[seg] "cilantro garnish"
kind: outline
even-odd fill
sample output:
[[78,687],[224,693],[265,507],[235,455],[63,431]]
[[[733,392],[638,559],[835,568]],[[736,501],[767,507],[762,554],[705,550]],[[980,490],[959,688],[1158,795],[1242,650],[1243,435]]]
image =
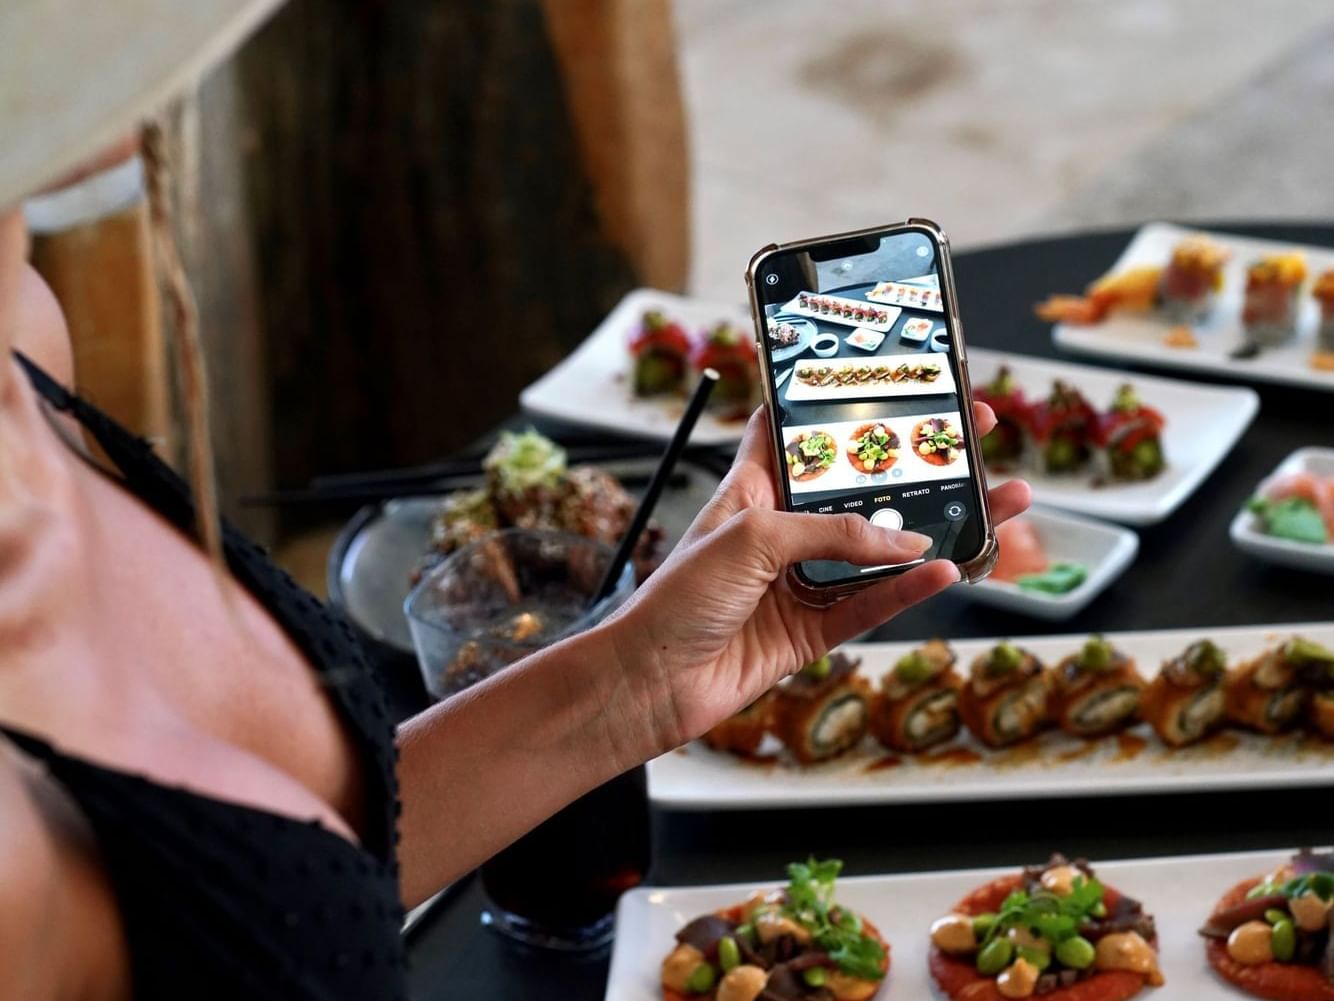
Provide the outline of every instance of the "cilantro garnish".
[[789,881],[784,912],[809,931],[816,946],[825,951],[842,971],[852,976],[869,980],[880,980],[883,976],[884,948],[878,941],[862,932],[861,922],[857,915],[833,904],[834,884],[842,868],[842,861],[834,859],[818,861],[811,856],[806,863],[793,863],[788,866]]
[[1103,886],[1096,880],[1081,875],[1075,877],[1070,895],[1060,896],[1045,890],[1038,890],[1031,894],[1024,890],[1016,890],[1006,897],[980,945],[984,945],[1014,927],[1026,928],[1050,940],[1054,945],[1077,934],[1080,924],[1091,916],[1103,899]]

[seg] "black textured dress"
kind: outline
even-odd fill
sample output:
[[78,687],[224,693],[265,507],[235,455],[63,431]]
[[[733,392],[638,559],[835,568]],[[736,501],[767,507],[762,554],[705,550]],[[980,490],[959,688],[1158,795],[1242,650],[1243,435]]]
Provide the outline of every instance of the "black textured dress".
[[[186,998],[225,1001],[379,1001],[405,998],[405,952],[399,930],[403,915],[397,887],[396,822],[399,813],[392,722],[386,700],[349,626],[269,561],[259,547],[225,527],[225,555],[232,571],[283,627],[316,670],[363,756],[368,810],[362,848],[313,821],[305,822],[165,785],[66,754],[30,734],[0,726],[0,731],[24,752],[39,760],[79,805],[96,836],[124,920],[135,1001]],[[124,487],[185,532],[193,525],[194,508],[186,484],[153,454],[151,447],[66,390],[24,357],[16,355],[38,393],[54,408],[72,415],[98,442],[119,471]]]

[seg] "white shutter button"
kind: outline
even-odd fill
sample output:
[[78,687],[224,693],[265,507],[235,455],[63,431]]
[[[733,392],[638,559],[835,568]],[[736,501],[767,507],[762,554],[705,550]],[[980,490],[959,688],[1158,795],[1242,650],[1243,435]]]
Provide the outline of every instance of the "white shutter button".
[[882,528],[893,529],[900,529],[903,524],[903,517],[897,510],[890,508],[882,508],[874,512],[870,518],[872,524]]

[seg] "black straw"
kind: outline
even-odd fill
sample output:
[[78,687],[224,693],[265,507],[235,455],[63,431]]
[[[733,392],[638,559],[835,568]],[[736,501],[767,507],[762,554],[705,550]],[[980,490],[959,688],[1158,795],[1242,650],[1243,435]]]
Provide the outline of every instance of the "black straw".
[[590,607],[599,603],[613,592],[639,540],[707,402],[720,377],[718,372],[710,368],[704,370],[686,409],[650,481],[625,534],[622,538],[602,580],[590,602]]

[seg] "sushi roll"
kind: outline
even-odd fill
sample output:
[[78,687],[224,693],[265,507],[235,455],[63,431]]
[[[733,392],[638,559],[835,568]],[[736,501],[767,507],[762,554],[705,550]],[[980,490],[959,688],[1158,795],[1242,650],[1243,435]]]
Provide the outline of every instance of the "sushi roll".
[[701,372],[707,369],[714,369],[721,376],[712,393],[711,402],[721,409],[749,412],[757,386],[756,352],[753,340],[731,324],[725,321],[718,324],[705,334],[693,357],[695,368]]
[[1079,391],[1065,382],[1057,380],[1049,397],[1033,407],[1030,413],[1030,431],[1039,450],[1039,461],[1042,471],[1051,474],[1078,472],[1087,466],[1093,455],[1098,423],[1096,412]]
[[1065,731],[1079,737],[1095,737],[1114,732],[1134,723],[1144,683],[1132,659],[1099,636],[1086,641],[1079,653],[1066,657],[1053,669],[1051,707],[1052,718]]
[[771,690],[737,713],[715,726],[703,735],[702,740],[708,747],[748,757],[756,754],[764,738],[772,727],[774,699],[774,692]]
[[1227,715],[1232,722],[1267,734],[1277,734],[1292,728],[1300,720],[1309,700],[1309,693],[1298,671],[1305,665],[1305,641],[1295,638],[1232,670],[1225,683]]
[[866,733],[868,720],[869,683],[856,673],[859,662],[841,653],[833,653],[807,665],[776,692],[773,731],[800,763],[807,764],[835,757],[858,744]]
[[1167,318],[1175,322],[1191,322],[1203,319],[1210,310],[1223,283],[1223,268],[1230,256],[1228,249],[1205,236],[1192,236],[1184,239],[1176,245],[1159,281],[1158,292],[1159,305]]
[[971,666],[969,679],[961,688],[958,699],[960,716],[963,722],[978,739],[992,747],[1001,747],[1016,743],[1035,735],[1048,719],[1050,683],[1042,664],[1034,655],[1007,642],[1002,642],[976,659]]
[[1288,658],[1297,668],[1299,678],[1310,694],[1309,719],[1313,730],[1326,738],[1334,739],[1334,649],[1321,645],[1297,636],[1290,641],[1286,648]]
[[651,310],[644,314],[640,331],[630,344],[630,350],[633,360],[633,388],[635,396],[646,397],[683,392],[688,371],[691,351],[690,341],[683,328],[659,311]]
[[873,697],[870,712],[870,729],[876,739],[889,748],[905,752],[916,752],[952,738],[959,730],[958,695],[961,680],[954,668],[955,654],[946,642],[936,639],[928,642],[899,659],[881,682],[881,691]]
[[1159,673],[1148,685],[1141,696],[1139,710],[1141,718],[1150,724],[1163,742],[1171,747],[1180,747],[1201,740],[1224,721],[1226,706],[1224,683],[1227,665],[1223,651],[1210,640],[1202,640],[1192,644],[1181,654],[1163,664]]
[[1143,404],[1131,384],[1125,384],[1119,388],[1110,409],[1100,420],[1098,439],[1106,451],[1109,478],[1113,481],[1139,481],[1151,479],[1163,471],[1165,464],[1161,436],[1165,421],[1161,413]]
[[1322,273],[1315,283],[1312,293],[1320,308],[1320,321],[1318,327],[1317,340],[1319,349],[1326,352],[1334,352],[1334,268]]
[[981,451],[987,464],[1001,466],[1019,461],[1023,457],[1030,406],[1023,392],[1016,384],[1008,366],[1002,366],[993,380],[974,394],[976,399],[990,406],[996,416],[996,424],[992,431],[981,440]]
[[1295,336],[1300,286],[1306,277],[1306,264],[1304,256],[1298,252],[1265,257],[1252,264],[1248,270],[1242,314],[1242,323],[1249,343],[1263,347],[1280,345]]

